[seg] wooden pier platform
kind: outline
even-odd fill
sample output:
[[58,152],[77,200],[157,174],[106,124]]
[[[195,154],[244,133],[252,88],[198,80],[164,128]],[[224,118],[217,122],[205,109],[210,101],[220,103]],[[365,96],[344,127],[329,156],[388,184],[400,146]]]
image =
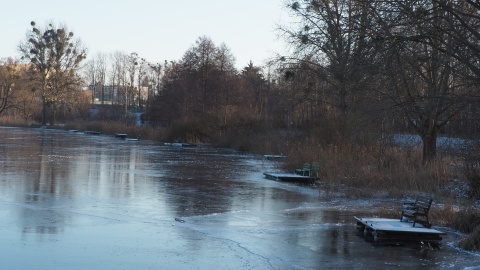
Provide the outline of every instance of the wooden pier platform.
[[127,134],[121,133],[115,133],[114,135],[116,138],[125,139],[127,138]]
[[271,155],[267,154],[262,156],[265,158],[263,159],[268,160],[274,160],[283,159],[287,157],[288,156],[282,155]]
[[84,131],[84,134],[91,135],[100,135],[101,133],[102,132],[94,131]]
[[316,179],[315,177],[305,176],[293,173],[271,173],[267,172],[265,173],[264,174],[265,178],[272,180],[280,181],[284,181],[302,183],[306,183],[310,184],[314,183]]
[[358,230],[363,232],[367,240],[372,240],[376,243],[394,243],[398,244],[403,243],[409,243],[428,244],[438,248],[441,245],[442,237],[440,237],[446,233],[433,229],[424,227],[417,223],[414,228],[411,222],[403,222],[398,219],[378,218],[362,218],[354,217],[357,221],[356,226]]

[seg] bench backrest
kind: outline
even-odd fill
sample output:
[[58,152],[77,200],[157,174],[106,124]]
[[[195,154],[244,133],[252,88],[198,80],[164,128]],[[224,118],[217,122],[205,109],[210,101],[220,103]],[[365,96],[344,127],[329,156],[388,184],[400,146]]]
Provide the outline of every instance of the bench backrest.
[[424,209],[427,213],[428,212],[431,206],[433,199],[429,199],[424,197],[417,197],[417,198],[414,205],[417,209],[420,208]]

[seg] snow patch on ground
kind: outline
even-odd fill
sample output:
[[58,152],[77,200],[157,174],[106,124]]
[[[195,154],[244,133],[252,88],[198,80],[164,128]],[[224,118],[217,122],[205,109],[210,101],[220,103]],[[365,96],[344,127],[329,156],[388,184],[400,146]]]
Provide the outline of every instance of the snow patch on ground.
[[468,199],[469,197],[468,193],[470,188],[469,184],[461,180],[455,179],[453,179],[447,184],[442,189],[447,190],[456,195],[457,198]]
[[[422,140],[420,136],[415,134],[396,134],[392,136],[392,141],[396,144],[407,147],[417,147],[422,145]],[[464,147],[470,143],[470,141],[465,139],[448,137],[437,137],[437,146],[443,148],[451,148],[460,149]]]

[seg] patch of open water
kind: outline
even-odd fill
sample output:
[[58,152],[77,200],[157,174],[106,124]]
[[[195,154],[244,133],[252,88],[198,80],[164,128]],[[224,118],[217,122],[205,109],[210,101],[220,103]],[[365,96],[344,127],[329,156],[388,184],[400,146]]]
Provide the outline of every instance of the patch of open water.
[[303,269],[472,269],[480,265],[480,256],[455,249],[451,243],[459,237],[453,233],[447,234],[442,249],[423,252],[413,246],[377,246],[365,241],[355,229],[353,216],[376,201],[362,200],[328,199],[319,195],[319,191],[313,187],[272,181],[263,178],[263,172],[275,170],[278,163],[264,160],[258,156],[238,153],[230,150],[203,147],[187,148],[171,147],[148,141],[128,142],[108,136],[95,136],[48,130],[13,128],[0,128],[0,234],[3,244],[0,256],[4,269]]

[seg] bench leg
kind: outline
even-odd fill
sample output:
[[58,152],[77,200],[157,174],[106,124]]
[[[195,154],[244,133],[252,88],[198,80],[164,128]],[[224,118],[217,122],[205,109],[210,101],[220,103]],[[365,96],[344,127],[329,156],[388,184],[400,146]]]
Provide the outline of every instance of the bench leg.
[[430,224],[428,216],[426,216],[426,220],[422,225],[427,228],[431,228],[431,224]]
[[403,222],[409,222],[409,217],[405,216],[404,217],[404,212],[403,210],[400,217],[400,221]]
[[416,216],[414,216],[413,226],[414,228],[416,223],[420,223],[423,227],[427,228],[431,228],[431,224],[430,224],[428,216],[425,216],[425,220],[421,220]]

